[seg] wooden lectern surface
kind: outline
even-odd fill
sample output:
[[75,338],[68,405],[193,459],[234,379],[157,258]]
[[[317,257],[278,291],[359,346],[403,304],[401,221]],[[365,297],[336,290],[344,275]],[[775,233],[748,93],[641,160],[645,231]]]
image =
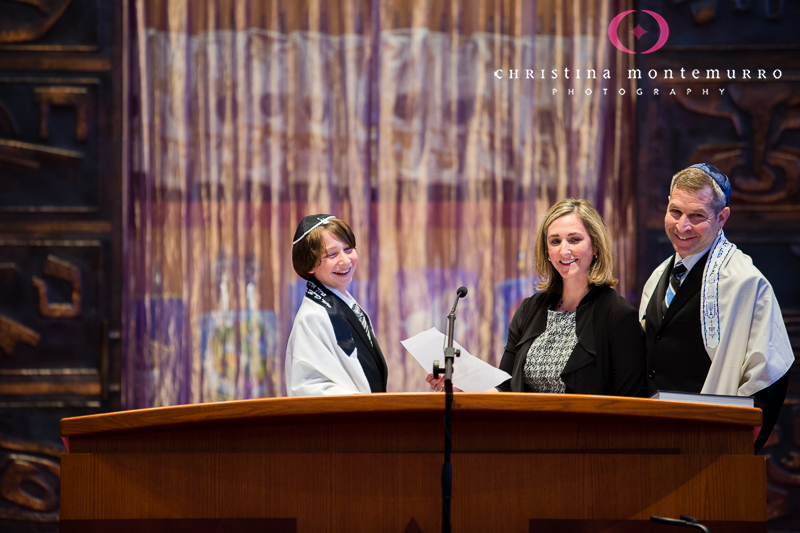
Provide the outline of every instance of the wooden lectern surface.
[[[278,398],[168,407],[64,419],[60,427],[71,452],[62,457],[61,531],[183,531],[386,531],[437,531],[441,529],[440,473],[443,460],[443,394],[409,393],[305,398]],[[453,406],[453,531],[662,531],[646,520],[653,514],[672,517],[686,514],[714,524],[714,531],[766,531],[766,485],[764,459],[753,455],[753,426],[760,426],[761,410],[614,397],[540,394],[457,394]]]

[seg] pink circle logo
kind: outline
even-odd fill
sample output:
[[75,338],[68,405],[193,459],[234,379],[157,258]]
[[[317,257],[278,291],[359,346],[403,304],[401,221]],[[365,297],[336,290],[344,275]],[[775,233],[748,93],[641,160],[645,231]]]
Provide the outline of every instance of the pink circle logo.
[[[618,26],[625,17],[637,10],[629,10],[621,13],[614,17],[608,27],[608,35],[609,39],[614,46],[621,51],[631,54],[637,53],[626,48],[621,42],[618,36]],[[660,31],[660,35],[658,40],[655,45],[641,54],[648,54],[654,52],[663,47],[667,40],[669,35],[669,28],[665,19],[657,13],[647,10],[641,10],[650,15],[657,21]],[[636,28],[630,32],[638,39],[647,32],[637,24]]]

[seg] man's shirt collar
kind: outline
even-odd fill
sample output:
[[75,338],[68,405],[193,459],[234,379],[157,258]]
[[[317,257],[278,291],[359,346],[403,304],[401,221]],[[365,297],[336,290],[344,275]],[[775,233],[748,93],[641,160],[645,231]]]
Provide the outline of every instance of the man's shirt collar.
[[675,256],[675,265],[680,260],[686,268],[688,273],[697,263],[710,249],[713,245],[713,241],[708,247],[701,251],[695,254],[690,255],[683,259],[676,251]]

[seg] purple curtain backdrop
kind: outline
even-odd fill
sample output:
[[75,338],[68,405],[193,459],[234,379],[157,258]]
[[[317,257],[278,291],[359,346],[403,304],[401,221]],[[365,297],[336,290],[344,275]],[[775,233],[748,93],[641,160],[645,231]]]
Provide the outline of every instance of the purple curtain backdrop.
[[[425,391],[424,372],[403,349],[399,341],[434,325],[441,330],[456,287],[466,285],[471,293],[461,305],[456,331],[460,344],[494,365],[500,361],[509,320],[520,300],[534,292],[532,249],[538,220],[552,203],[566,196],[586,197],[596,205],[613,231],[619,290],[631,299],[634,286],[633,87],[625,77],[633,57],[613,49],[606,35],[609,20],[628,7],[629,1],[552,3],[519,1],[399,2],[373,0],[266,2],[139,0],[130,2],[127,85],[129,142],[126,182],[123,403],[128,408],[284,395],[283,358],[291,323],[302,298],[303,284],[291,268],[291,236],[302,215],[328,211],[350,222],[358,238],[361,262],[351,291],[370,313],[390,367],[389,391]],[[588,68],[597,71],[597,79],[588,79]]]

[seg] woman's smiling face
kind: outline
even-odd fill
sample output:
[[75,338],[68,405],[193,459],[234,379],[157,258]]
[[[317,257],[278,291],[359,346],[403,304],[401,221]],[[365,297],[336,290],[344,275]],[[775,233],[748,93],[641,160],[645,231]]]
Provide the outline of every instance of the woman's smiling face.
[[330,288],[346,293],[346,289],[352,281],[358,262],[358,255],[357,251],[328,231],[323,233],[323,252],[319,264],[310,272],[319,281]]
[[583,223],[577,215],[570,213],[553,221],[547,231],[547,242],[548,256],[553,266],[563,279],[578,278],[584,278],[588,285],[588,277],[596,250]]

